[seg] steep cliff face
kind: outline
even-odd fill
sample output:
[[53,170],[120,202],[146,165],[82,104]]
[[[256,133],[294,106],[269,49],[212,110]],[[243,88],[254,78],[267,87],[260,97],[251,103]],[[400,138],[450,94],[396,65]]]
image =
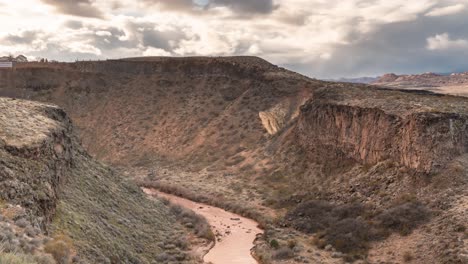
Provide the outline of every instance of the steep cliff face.
[[[18,229],[29,228],[35,233],[34,227],[40,227],[40,231],[51,236],[59,235],[71,238],[73,246],[71,250],[85,263],[103,263],[111,261],[118,263],[147,263],[151,260],[158,259],[161,253],[166,258],[190,262],[191,260],[186,248],[173,250],[166,255],[164,246],[176,239],[185,242],[184,232],[166,206],[160,202],[147,200],[145,194],[136,186],[109,168],[92,159],[79,144],[71,122],[63,110],[55,106],[23,100],[0,98],[0,234],[4,231],[3,227],[11,223],[2,223],[4,218],[19,223],[22,218],[27,218],[27,222]],[[5,251],[4,247],[11,248],[20,244],[9,236],[1,236],[0,259]]]
[[288,125],[292,123],[298,116],[300,111],[300,106],[304,104],[311,96],[307,91],[302,91],[293,97],[285,98],[277,104],[270,108],[264,111],[259,112],[259,117],[261,121],[263,126],[270,135],[275,135]]
[[[321,156],[331,160],[338,158],[349,158],[359,163],[372,165],[379,162],[389,160],[399,165],[404,166],[419,172],[428,173],[436,171],[447,164],[452,159],[468,151],[468,114],[451,112],[449,108],[438,112],[431,109],[401,110],[411,106],[407,104],[399,104],[402,109],[387,109],[385,105],[369,105],[365,102],[354,102],[348,99],[332,100],[318,96],[315,100],[311,100],[302,107],[295,134],[308,153],[316,159]],[[392,95],[397,95],[398,91],[387,91]],[[450,98],[440,98],[433,98],[442,101]],[[364,94],[359,98],[364,99],[369,95]],[[430,95],[417,95],[422,98]],[[407,93],[408,97],[414,96]]]
[[41,226],[45,227],[50,223],[55,211],[59,194],[60,188],[69,176],[72,164],[71,149],[71,123],[63,111],[57,107],[16,100],[0,98],[0,151],[2,167],[0,165],[0,198],[29,208]]

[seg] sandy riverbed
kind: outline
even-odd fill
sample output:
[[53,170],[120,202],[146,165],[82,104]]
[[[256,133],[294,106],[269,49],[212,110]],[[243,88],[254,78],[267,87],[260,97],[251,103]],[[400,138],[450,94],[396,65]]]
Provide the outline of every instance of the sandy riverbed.
[[166,198],[175,204],[188,208],[205,217],[212,227],[213,232],[217,235],[217,241],[215,245],[204,258],[205,262],[216,264],[257,264],[257,261],[251,255],[250,251],[257,234],[264,232],[256,226],[259,225],[254,221],[226,211],[220,208],[194,202],[186,199],[156,191],[152,189],[144,189],[145,193]]

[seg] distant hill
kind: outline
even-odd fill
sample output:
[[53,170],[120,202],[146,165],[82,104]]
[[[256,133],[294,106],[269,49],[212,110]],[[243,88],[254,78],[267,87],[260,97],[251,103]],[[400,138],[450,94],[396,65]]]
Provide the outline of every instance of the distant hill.
[[428,73],[408,75],[397,75],[392,73],[383,75],[383,76],[371,83],[373,84],[386,87],[404,89],[415,89],[426,90],[441,93],[464,96],[468,96],[468,72],[445,74],[434,73],[428,72]]
[[378,77],[357,77],[355,78],[348,78],[330,79],[329,81],[343,82],[350,83],[359,83],[368,84],[374,82],[380,78]]

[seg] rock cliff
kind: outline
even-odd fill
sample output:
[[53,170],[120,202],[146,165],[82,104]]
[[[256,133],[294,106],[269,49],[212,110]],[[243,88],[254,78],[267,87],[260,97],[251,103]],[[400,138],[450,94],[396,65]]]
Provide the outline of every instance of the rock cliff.
[[[301,110],[296,133],[301,143],[308,150],[321,156],[328,152],[330,160],[342,157],[352,159],[360,163],[372,165],[385,160],[390,160],[400,165],[425,173],[433,172],[443,167],[455,157],[468,152],[468,114],[449,111],[421,111],[400,113],[398,112],[386,111],[384,107],[369,107],[364,104],[348,104],[344,101],[339,102],[320,99],[318,96],[304,105]],[[442,97],[436,100],[444,100]]]
[[69,177],[72,164],[71,147],[71,123],[63,111],[55,106],[33,103],[28,101],[0,98],[0,149],[2,165],[0,169],[0,198],[25,207],[31,210],[36,219],[43,227],[47,227],[50,223],[55,212],[59,195],[60,189],[64,182]]
[[[174,246],[171,253],[165,253],[165,245],[176,238],[184,242],[184,232],[166,206],[160,202],[147,200],[145,194],[137,187],[109,168],[94,160],[82,149],[76,136],[71,122],[65,112],[56,106],[17,99],[0,98],[0,234],[0,263],[15,254],[27,254],[44,253],[39,241],[33,242],[33,238],[41,238],[40,233],[61,240],[57,243],[66,243],[66,248],[44,250],[48,253],[66,254],[59,263],[69,263],[72,257],[79,263],[104,263],[112,261],[122,263],[147,263],[162,256],[167,259],[176,259],[190,262],[190,254]],[[16,231],[23,244],[13,236]],[[33,244],[37,248],[37,252],[30,248]],[[12,228],[12,223],[16,223],[17,227]]]

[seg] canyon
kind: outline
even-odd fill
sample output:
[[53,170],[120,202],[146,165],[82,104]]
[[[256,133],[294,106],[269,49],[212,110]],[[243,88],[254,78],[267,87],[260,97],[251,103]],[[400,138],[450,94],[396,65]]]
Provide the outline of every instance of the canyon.
[[[415,263],[463,263],[467,257],[466,211],[468,148],[468,98],[406,88],[320,81],[287,70],[255,57],[198,57],[182,58],[146,57],[117,60],[65,63],[18,63],[13,71],[1,73],[0,96],[14,98],[23,104],[34,104],[22,99],[57,105],[50,107],[64,118],[68,114],[74,125],[50,136],[46,125],[25,125],[19,130],[2,130],[25,136],[24,129],[32,130],[35,138],[45,133],[50,143],[44,152],[65,157],[45,182],[53,186],[46,194],[51,200],[36,201],[23,193],[7,200],[16,204],[41,204],[31,208],[45,230],[74,230],[73,239],[79,241],[79,253],[91,256],[91,249],[111,248],[107,239],[98,245],[86,240],[73,219],[82,219],[81,225],[91,221],[93,198],[84,212],[72,211],[89,203],[75,199],[80,196],[92,197],[93,192],[105,194],[106,198],[99,198],[101,206],[124,204],[127,195],[139,216],[134,219],[136,231],[143,225],[160,237],[182,236],[183,226],[174,221],[170,211],[156,200],[153,206],[133,184],[225,209],[256,221],[265,232],[254,241],[252,253],[260,263],[341,263],[345,262],[378,263],[401,263],[410,258]],[[133,256],[144,261],[163,253],[163,247],[155,247],[154,253],[148,248],[138,249],[136,245],[155,245],[132,237]],[[5,119],[15,118],[27,124],[31,114],[22,110]],[[55,204],[63,190],[70,190],[60,206]],[[79,170],[74,177],[57,177],[70,171]],[[95,186],[85,196],[79,193],[91,185]],[[22,137],[14,143],[31,145]],[[155,236],[140,231],[143,239]],[[29,151],[26,158],[33,159],[36,152]],[[110,250],[98,253],[108,258]],[[118,185],[111,189],[107,187],[111,182]],[[144,219],[152,219],[157,223],[146,223]],[[90,219],[83,219],[79,215],[89,215]],[[53,228],[58,220],[60,228]],[[47,161],[47,155],[38,156]],[[106,189],[114,191],[107,196]]]

